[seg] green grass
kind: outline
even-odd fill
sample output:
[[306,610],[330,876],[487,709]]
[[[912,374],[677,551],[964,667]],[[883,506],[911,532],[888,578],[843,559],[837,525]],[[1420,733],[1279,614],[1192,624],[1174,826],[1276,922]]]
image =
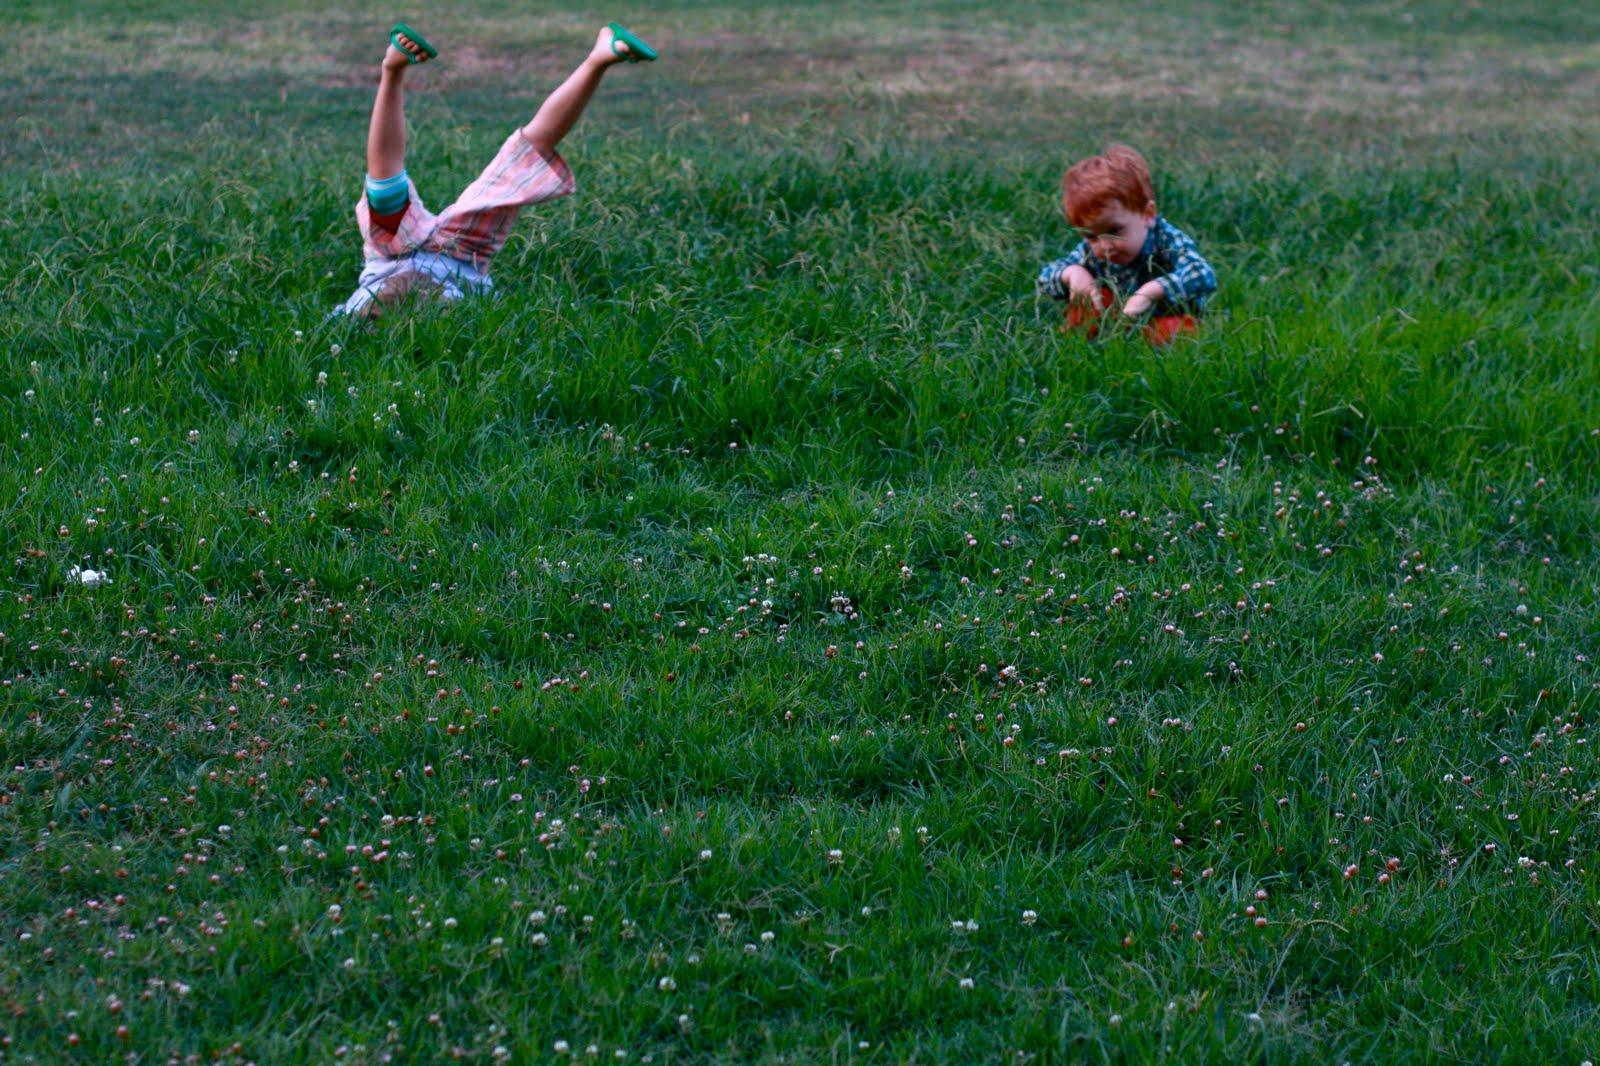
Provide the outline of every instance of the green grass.
[[[631,1061],[1582,1061],[1600,1054],[1600,829],[1595,762],[1600,396],[1594,15],[1519,3],[1435,19],[1458,5],[1144,6],[1068,19],[1050,4],[735,4],[675,2],[615,13],[663,49],[662,64],[615,72],[567,149],[580,191],[527,217],[496,267],[498,299],[396,316],[371,329],[323,322],[359,269],[353,217],[375,32],[370,12],[283,2],[188,18],[180,4],[22,4],[0,86],[0,249],[0,514],[7,571],[0,619],[0,1061],[385,1061],[552,1059],[558,1042]],[[1031,294],[1033,270],[1069,243],[1052,196],[1063,163],[1114,134],[1148,151],[1165,212],[1202,242],[1223,282],[1205,338],[1164,351],[1061,336]],[[590,15],[482,2],[431,15],[446,61],[416,80],[410,169],[431,205],[445,204],[580,49]],[[75,584],[72,566],[108,571],[109,587]]]

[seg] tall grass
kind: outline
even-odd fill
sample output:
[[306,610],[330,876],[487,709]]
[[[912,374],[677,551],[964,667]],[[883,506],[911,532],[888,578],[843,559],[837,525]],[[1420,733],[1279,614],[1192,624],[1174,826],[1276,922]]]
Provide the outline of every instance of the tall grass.
[[[345,118],[307,101],[294,129],[222,128],[172,168],[170,143],[85,175],[30,165],[8,174],[0,321],[0,505],[9,575],[0,610],[0,1053],[19,1059],[424,1060],[594,1054],[643,1061],[1582,1060],[1598,1046],[1594,770],[1597,441],[1596,177],[1585,160],[1554,151],[1506,163],[1486,150],[1381,161],[1347,156],[1159,161],[1162,209],[1201,240],[1224,282],[1203,337],[1165,350],[1064,336],[1030,294],[1033,269],[1068,242],[1050,200],[1057,164],[1037,155],[986,159],[886,133],[721,135],[588,124],[570,148],[580,193],[528,218],[496,267],[497,298],[358,326],[323,320],[357,273],[348,158],[282,146],[348,141]],[[505,131],[421,96],[411,170],[438,207]],[[112,584],[87,588],[70,568],[105,570]]]

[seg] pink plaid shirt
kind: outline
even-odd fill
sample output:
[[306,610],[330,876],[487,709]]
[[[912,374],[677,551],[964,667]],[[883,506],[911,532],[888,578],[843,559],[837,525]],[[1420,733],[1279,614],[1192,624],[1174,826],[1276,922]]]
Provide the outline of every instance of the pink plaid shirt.
[[355,205],[363,240],[365,263],[358,288],[334,313],[363,316],[377,313],[378,307],[412,291],[425,291],[449,300],[493,289],[488,274],[492,258],[504,245],[521,208],[567,196],[575,187],[571,171],[559,154],[539,152],[518,130],[508,137],[493,160],[455,202],[436,216],[428,210],[408,178],[410,201],[394,232],[373,225],[365,194]]

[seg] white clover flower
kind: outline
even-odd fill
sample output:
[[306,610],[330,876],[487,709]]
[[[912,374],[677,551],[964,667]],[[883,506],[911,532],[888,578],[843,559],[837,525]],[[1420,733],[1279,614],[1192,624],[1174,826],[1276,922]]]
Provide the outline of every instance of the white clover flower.
[[677,986],[674,978],[669,975],[661,977],[658,983],[658,989],[663,992],[670,992],[675,991]]
[[106,572],[89,569],[81,569],[75,566],[68,571],[68,580],[81,584],[87,588],[94,588],[111,584],[111,580]]

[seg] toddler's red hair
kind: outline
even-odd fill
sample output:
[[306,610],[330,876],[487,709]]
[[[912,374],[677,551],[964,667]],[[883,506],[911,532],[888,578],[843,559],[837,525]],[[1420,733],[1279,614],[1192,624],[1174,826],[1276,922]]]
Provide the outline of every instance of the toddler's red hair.
[[1062,180],[1063,207],[1068,221],[1075,226],[1086,225],[1110,205],[1118,205],[1137,213],[1154,201],[1153,184],[1147,163],[1140,153],[1127,145],[1113,144],[1103,154],[1081,160],[1068,169]]

